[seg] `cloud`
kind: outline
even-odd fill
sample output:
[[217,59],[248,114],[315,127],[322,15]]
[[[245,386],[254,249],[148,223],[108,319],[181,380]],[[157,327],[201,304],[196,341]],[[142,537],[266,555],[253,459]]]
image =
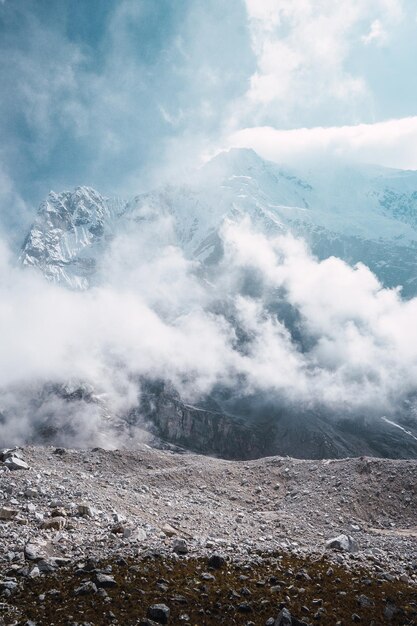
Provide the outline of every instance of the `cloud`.
[[[372,42],[381,44],[387,41],[389,30],[400,22],[404,14],[401,0],[343,0],[336,2],[325,0],[318,2],[311,0],[246,0],[249,29],[257,66],[250,78],[250,85],[243,99],[237,103],[237,109],[232,123],[238,126],[251,124],[292,125],[303,123],[313,124],[326,116],[336,123],[358,116],[360,110],[368,112],[372,109],[372,93],[365,73],[350,63],[361,40],[366,44]],[[363,33],[364,23],[370,23],[370,31],[367,35]]]
[[243,129],[231,135],[228,142],[231,146],[252,148],[264,158],[278,162],[295,164],[301,161],[338,158],[347,160],[372,163],[402,169],[417,169],[417,117],[407,117],[407,118],[390,120],[373,124],[360,124],[351,126],[331,127],[301,128],[289,130],[281,130],[269,127],[257,127]]
[[[3,88],[0,103],[0,132],[2,136],[2,162],[23,196],[38,203],[50,189],[86,184],[96,187],[105,193],[135,194],[148,183],[153,171],[162,178],[162,160],[179,163],[179,137],[194,156],[200,147],[188,138],[206,138],[217,133],[222,124],[223,112],[234,98],[244,91],[252,55],[245,25],[245,10],[240,0],[231,0],[226,7],[220,0],[168,3],[156,3],[151,0],[122,0],[116,3],[103,3],[97,0],[75,6],[68,0],[55,4],[47,11],[39,4],[29,6],[24,0],[17,0],[2,7],[2,21],[0,25],[0,77]],[[174,141],[175,156],[171,159],[171,145]]]
[[[0,31],[0,78],[3,88],[0,102],[1,164],[25,204],[37,205],[51,188],[57,190],[83,184],[93,186],[104,193],[129,196],[168,179],[183,177],[186,170],[234,131],[256,126],[283,128],[313,127],[323,125],[337,126],[406,114],[416,99],[406,66],[414,56],[412,37],[406,29],[409,0],[319,0],[231,0],[225,4],[222,0],[164,2],[121,0],[117,3],[105,3],[95,0],[78,4],[65,0],[46,9],[42,4],[15,0],[2,5]],[[370,36],[374,45],[363,45]],[[387,88],[395,79],[396,89]],[[8,210],[6,203],[0,207],[3,213]]]
[[[225,221],[220,232],[226,256],[207,280],[201,278],[201,269],[186,258],[170,240],[169,225],[157,221],[146,231],[127,233],[115,240],[108,257],[112,270],[89,292],[75,293],[46,282],[35,271],[16,268],[4,244],[0,252],[0,412],[7,417],[0,425],[0,437],[23,441],[42,419],[52,420],[56,407],[60,424],[66,424],[67,441],[79,443],[84,439],[80,424],[87,420],[84,442],[103,441],[106,437],[102,406],[106,414],[123,421],[131,409],[139,405],[142,378],[170,381],[187,401],[196,403],[219,386],[232,390],[239,398],[258,393],[271,398],[275,405],[304,411],[309,409],[330,411],[334,416],[394,415],[403,402],[417,393],[417,337],[415,325],[417,299],[403,301],[397,291],[384,289],[369,269],[360,264],[353,268],[335,257],[320,262],[311,255],[304,243],[289,236],[270,238],[255,230],[249,222]],[[45,385],[72,386],[89,385],[100,402],[71,404],[50,396],[40,403]],[[155,246],[155,231],[162,234],[160,246]]]
[[372,22],[369,33],[366,35],[362,36],[362,40],[365,45],[368,45],[372,43],[376,43],[378,45],[383,45],[388,40],[388,35],[381,22],[377,19]]

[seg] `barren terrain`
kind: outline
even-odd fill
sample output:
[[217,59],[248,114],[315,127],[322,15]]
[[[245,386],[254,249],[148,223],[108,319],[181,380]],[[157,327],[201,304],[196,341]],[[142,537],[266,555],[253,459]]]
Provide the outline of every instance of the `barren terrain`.
[[282,608],[290,610],[293,622],[331,624],[351,622],[417,624],[417,462],[363,458],[339,460],[309,461],[275,457],[242,462],[157,450],[144,445],[135,451],[75,450],[31,447],[15,452],[30,469],[11,469],[7,462],[0,463],[0,588],[2,595],[0,624],[114,624],[165,623],[146,616],[153,604],[162,604],[169,609],[168,624],[215,624],[273,624]]

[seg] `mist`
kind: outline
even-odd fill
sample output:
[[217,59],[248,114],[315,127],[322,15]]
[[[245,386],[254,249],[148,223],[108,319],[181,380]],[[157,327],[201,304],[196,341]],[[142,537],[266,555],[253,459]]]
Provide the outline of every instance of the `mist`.
[[[136,430],[121,427],[132,409],[140,412],[142,380],[167,380],[185,401],[197,404],[221,386],[241,400],[256,395],[265,401],[299,413],[314,410],[345,418],[393,416],[405,402],[413,416],[412,402],[417,389],[417,299],[402,300],[400,289],[385,289],[365,265],[350,266],[334,256],[319,262],[303,241],[290,235],[265,236],[249,220],[224,222],[220,232],[224,256],[215,269],[203,268],[199,262],[186,258],[180,248],[173,244],[172,222],[166,217],[142,224],[140,231],[124,232],[113,240],[95,286],[84,292],[71,291],[46,281],[36,270],[19,267],[3,242],[0,257],[0,440],[8,444],[22,443],[36,437],[47,427],[53,427],[65,442],[75,445],[126,445],[144,437],[145,423],[138,422]],[[46,393],[52,384],[57,392],[51,396]]]

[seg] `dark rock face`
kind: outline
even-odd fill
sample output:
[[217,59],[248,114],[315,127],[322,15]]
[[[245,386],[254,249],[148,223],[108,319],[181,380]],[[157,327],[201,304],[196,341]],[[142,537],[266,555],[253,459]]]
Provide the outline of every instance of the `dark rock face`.
[[255,431],[244,421],[224,414],[188,405],[182,402],[179,395],[172,389],[162,383],[147,384],[145,392],[142,397],[141,411],[151,423],[151,427],[157,436],[170,443],[201,453],[214,455],[230,459],[240,458],[245,459],[256,458],[264,455],[264,448]]
[[[417,440],[395,426],[376,418],[337,419],[333,416],[305,410],[299,413],[260,398],[250,397],[235,401],[226,400],[220,395],[204,399],[197,407],[185,403],[172,386],[161,381],[140,380],[141,393],[137,407],[126,415],[113,416],[102,399],[88,385],[44,385],[33,397],[28,393],[28,408],[32,417],[31,431],[26,434],[29,442],[79,446],[80,420],[85,411],[93,411],[103,428],[113,440],[129,437],[136,428],[148,430],[149,438],[157,448],[171,447],[228,459],[246,460],[276,455],[307,459],[338,458],[369,456],[388,458],[417,458]],[[405,424],[407,430],[412,431],[412,426]],[[56,406],[58,401],[60,409],[57,415]],[[97,443],[91,438],[90,445]]]
[[[315,459],[326,458],[342,458],[352,456],[372,456],[394,458],[417,458],[417,441],[410,437],[405,437],[401,431],[380,420],[340,419],[311,412],[296,413],[286,408],[275,407],[270,403],[261,404],[258,400],[248,398],[240,404],[234,404],[232,414],[222,410],[220,404],[213,401],[216,411],[185,404],[175,390],[162,382],[148,383],[144,385],[140,408],[140,415],[147,420],[152,431],[163,441],[197,452],[232,459],[245,460],[276,455]],[[133,411],[127,420],[132,423],[139,419],[139,411]],[[253,409],[248,408],[252,402]]]

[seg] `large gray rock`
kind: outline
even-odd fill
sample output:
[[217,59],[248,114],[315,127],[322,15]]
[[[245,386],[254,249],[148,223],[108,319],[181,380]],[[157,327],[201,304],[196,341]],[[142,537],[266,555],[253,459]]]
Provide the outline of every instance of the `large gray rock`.
[[188,547],[186,542],[185,539],[180,538],[176,538],[173,542],[173,551],[178,554],[187,554],[188,550]]
[[5,466],[7,467],[11,470],[28,470],[29,468],[28,464],[24,461],[18,457],[13,455],[13,456],[8,457],[4,462]]
[[291,615],[290,611],[286,608],[283,608],[278,615],[275,621],[274,626],[308,626],[305,622],[299,620]]
[[159,624],[168,624],[170,615],[170,611],[169,607],[164,604],[155,604],[150,606],[147,612],[147,617],[153,620]]
[[11,520],[16,517],[18,510],[8,507],[5,506],[0,508],[0,520],[3,520],[7,521]]
[[356,550],[356,545],[354,539],[350,535],[342,534],[334,538],[330,539],[326,543],[326,549],[333,549],[337,550],[342,551],[352,552]]
[[106,588],[112,588],[117,586],[117,582],[115,581],[114,577],[107,574],[101,573],[100,572],[96,574],[95,582],[97,586],[97,587]]

